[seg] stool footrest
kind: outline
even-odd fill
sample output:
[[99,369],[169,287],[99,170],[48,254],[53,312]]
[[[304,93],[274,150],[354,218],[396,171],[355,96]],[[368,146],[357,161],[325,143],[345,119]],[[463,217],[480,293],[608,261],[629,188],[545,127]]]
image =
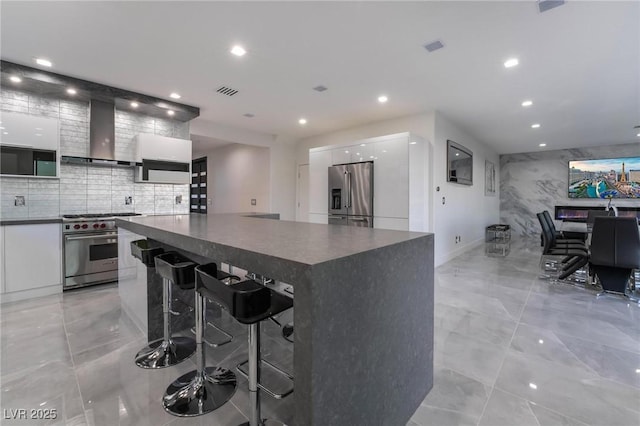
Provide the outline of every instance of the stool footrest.
[[[292,393],[294,389],[293,384],[293,378],[290,374],[268,361],[261,358],[261,364],[269,368],[261,371],[261,378],[263,379],[267,376],[273,376],[275,379],[275,373],[284,378],[288,383],[283,391],[278,392],[267,387],[261,383],[258,383],[258,387],[275,399],[283,399]],[[250,361],[246,360],[245,361],[237,365],[236,369],[243,377],[248,378],[248,374],[244,368],[248,363]],[[268,373],[272,370],[272,374]]]
[[[207,321],[206,324],[216,330],[221,334],[225,336],[224,339],[220,340],[216,342],[212,342],[208,340],[203,338],[204,343],[211,347],[215,348],[223,346],[229,343],[233,340],[233,336],[222,329],[213,323]],[[190,331],[195,335],[195,328],[191,328]]]

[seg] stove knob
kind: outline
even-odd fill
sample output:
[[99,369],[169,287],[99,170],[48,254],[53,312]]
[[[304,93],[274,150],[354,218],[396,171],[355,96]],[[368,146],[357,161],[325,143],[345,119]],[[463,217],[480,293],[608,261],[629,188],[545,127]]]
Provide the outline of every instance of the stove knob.
[[105,228],[106,226],[106,224],[102,223],[100,226],[100,228]]
[[82,229],[87,229],[88,228],[88,224],[83,224],[82,227]]
[[97,224],[93,224],[93,228],[97,229],[98,227],[99,229],[100,225],[96,223]]
[[74,224],[74,229],[79,229],[80,227],[79,223],[78,225],[77,223],[75,226]]

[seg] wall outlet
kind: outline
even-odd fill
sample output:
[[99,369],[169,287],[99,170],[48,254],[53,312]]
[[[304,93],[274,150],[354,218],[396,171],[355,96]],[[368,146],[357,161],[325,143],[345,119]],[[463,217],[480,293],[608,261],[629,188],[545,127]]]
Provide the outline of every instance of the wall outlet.
[[175,204],[177,205],[182,203],[182,195],[176,195],[175,198]]
[[25,197],[23,196],[15,196],[14,202],[15,206],[25,206],[26,204]]
[[255,199],[251,199],[251,204],[252,206],[256,206],[257,202],[257,200]]
[[125,205],[131,205],[132,203],[132,197],[130,196],[125,196]]

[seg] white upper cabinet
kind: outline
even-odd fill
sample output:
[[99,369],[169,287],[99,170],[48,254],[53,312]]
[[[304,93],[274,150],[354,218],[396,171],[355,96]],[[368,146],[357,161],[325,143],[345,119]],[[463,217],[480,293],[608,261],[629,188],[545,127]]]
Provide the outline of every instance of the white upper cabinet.
[[358,144],[350,147],[351,163],[369,161],[374,161],[374,148],[373,143],[369,142],[362,142]]
[[153,160],[174,162],[187,163],[191,164],[192,154],[192,141],[188,140],[168,137],[151,134],[140,133],[134,139],[136,156],[135,159],[138,163],[144,160]]
[[408,140],[406,136],[373,143],[374,169],[374,216],[393,218],[409,218],[409,171]]
[[309,213],[323,214],[327,214],[328,210],[328,169],[332,164],[332,153],[330,149],[323,151],[313,151],[309,153]]
[[336,148],[331,150],[331,161],[332,165],[351,163],[351,155],[352,147],[348,146],[346,147]]
[[0,115],[0,127],[2,127],[0,135],[0,144],[4,145],[54,151],[59,151],[59,120],[54,118],[31,115],[11,112],[2,112]]

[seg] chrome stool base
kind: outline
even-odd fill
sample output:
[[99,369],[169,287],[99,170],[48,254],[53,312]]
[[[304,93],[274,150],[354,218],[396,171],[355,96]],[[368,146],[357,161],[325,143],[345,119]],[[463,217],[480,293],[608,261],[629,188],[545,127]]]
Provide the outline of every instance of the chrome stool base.
[[194,370],[187,373],[175,380],[167,389],[163,398],[163,406],[166,411],[175,416],[186,417],[203,415],[220,407],[228,401],[235,393],[237,387],[235,374],[229,370],[217,367],[207,367],[203,376]]
[[168,342],[163,339],[159,339],[152,342],[146,347],[137,353],[135,357],[135,362],[138,367],[149,369],[155,369],[164,368],[178,364],[190,357],[195,353],[196,348],[196,344],[195,340],[185,337],[173,337]]
[[[262,419],[262,421],[258,423],[258,425],[256,426],[285,426],[287,425],[279,421],[270,419]],[[249,422],[245,422],[238,426],[254,426]]]

